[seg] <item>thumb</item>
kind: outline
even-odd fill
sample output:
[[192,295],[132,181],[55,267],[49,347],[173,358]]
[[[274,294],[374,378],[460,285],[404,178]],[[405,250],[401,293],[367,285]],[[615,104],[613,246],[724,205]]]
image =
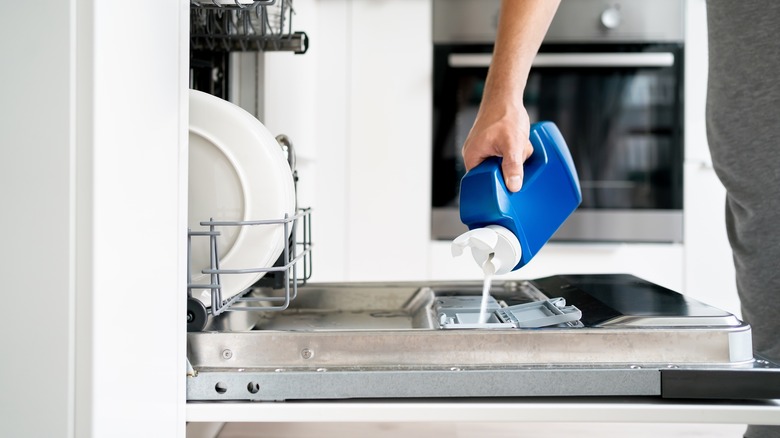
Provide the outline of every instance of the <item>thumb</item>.
[[507,156],[503,157],[502,164],[502,171],[506,186],[512,192],[516,192],[520,190],[522,186],[523,176],[523,160],[513,154]]

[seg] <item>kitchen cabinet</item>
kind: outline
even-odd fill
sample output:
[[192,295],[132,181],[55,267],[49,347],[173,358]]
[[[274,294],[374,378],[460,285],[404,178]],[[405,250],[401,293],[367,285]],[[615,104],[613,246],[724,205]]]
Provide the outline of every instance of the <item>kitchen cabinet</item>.
[[0,128],[0,140],[5,152],[0,164],[0,197],[4,205],[0,226],[4,229],[2,265],[4,306],[0,372],[2,436],[20,437],[184,437],[185,377],[185,307],[187,143],[187,62],[189,1],[140,0],[129,4],[83,0],[45,0],[33,2],[3,2],[0,6],[0,43],[4,57]]
[[319,15],[317,65],[318,77],[318,130],[315,217],[313,221],[315,245],[314,278],[318,280],[423,279],[428,276],[429,214],[429,149],[431,108],[430,98],[431,62],[430,32],[431,28],[431,5],[429,0],[377,1],[333,1],[321,1],[318,6]]
[[736,288],[734,266],[725,226],[725,191],[711,166],[703,163],[689,163],[685,165],[686,215],[685,232],[687,237],[685,256],[685,293],[691,296],[737,315],[741,314]]
[[423,175],[428,175],[430,167],[428,144],[430,136],[430,89],[432,57],[429,43],[431,20],[430,2],[417,0],[371,2],[361,1],[352,2],[351,68],[350,75],[350,127],[349,176],[350,230],[348,274],[356,280],[388,276],[392,279],[425,277],[427,273],[428,203],[429,183]]

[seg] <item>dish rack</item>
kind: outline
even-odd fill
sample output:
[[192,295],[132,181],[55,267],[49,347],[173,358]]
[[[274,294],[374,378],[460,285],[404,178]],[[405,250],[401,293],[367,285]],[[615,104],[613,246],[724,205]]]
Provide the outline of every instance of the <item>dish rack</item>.
[[[229,311],[281,311],[286,309],[297,296],[299,285],[305,285],[311,276],[311,207],[297,209],[294,215],[285,214],[285,218],[277,219],[238,221],[217,221],[211,220],[200,222],[208,230],[198,231],[188,230],[187,292],[188,296],[187,315],[188,331],[201,331],[205,326],[209,315],[216,316]],[[220,252],[217,242],[223,228],[230,227],[250,227],[282,224],[286,238],[281,256],[273,267],[251,267],[236,269],[224,269],[220,267]],[[265,276],[247,289],[228,299],[223,299],[221,276],[226,275],[249,274],[252,273],[272,273],[284,278],[275,284],[283,291],[277,296],[251,297],[250,292],[271,280]],[[192,238],[209,238],[209,268],[200,271],[209,276],[210,282],[206,284],[192,284]],[[192,296],[193,290],[211,290],[211,307],[207,309],[200,301]],[[302,263],[302,272],[299,273],[298,263]]]
[[294,11],[291,0],[191,0],[190,33],[191,49],[226,52],[239,51],[289,51],[301,54],[307,52],[309,40],[305,32],[292,32],[292,18]]

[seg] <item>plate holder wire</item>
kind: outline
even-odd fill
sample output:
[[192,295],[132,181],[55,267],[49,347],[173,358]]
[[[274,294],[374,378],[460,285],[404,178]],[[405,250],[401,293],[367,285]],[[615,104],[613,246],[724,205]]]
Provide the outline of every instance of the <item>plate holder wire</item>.
[[[298,285],[304,285],[311,277],[312,260],[311,253],[311,207],[297,209],[296,214],[291,216],[287,214],[281,219],[238,221],[217,221],[211,220],[200,222],[201,226],[208,227],[208,230],[198,231],[188,230],[187,249],[187,290],[188,298],[192,298],[193,290],[211,290],[211,307],[206,311],[214,317],[226,311],[281,311],[286,309],[297,296]],[[217,241],[222,227],[234,227],[276,225],[283,225],[285,236],[289,236],[285,241],[280,266],[226,269],[219,267],[220,254]],[[284,278],[283,296],[253,297],[247,295],[256,287],[254,285],[228,299],[223,299],[221,276],[226,275],[260,273],[283,272]],[[208,284],[192,284],[193,275],[192,268],[192,238],[209,238],[209,267],[200,272],[208,275],[210,280]],[[298,265],[301,261],[303,273],[299,275]],[[233,306],[237,303],[247,303],[240,306]]]

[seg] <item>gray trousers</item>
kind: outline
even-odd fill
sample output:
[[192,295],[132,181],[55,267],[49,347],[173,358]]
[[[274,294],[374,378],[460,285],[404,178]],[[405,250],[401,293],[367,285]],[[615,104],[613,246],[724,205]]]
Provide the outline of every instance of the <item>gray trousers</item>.
[[[715,170],[726,189],[726,224],[736,270],[736,279],[744,320],[751,325],[755,352],[775,361],[780,361],[780,0],[708,0],[707,9],[708,20],[709,70],[707,105],[707,134]],[[751,438],[780,437],[780,427],[749,426],[745,436]]]

